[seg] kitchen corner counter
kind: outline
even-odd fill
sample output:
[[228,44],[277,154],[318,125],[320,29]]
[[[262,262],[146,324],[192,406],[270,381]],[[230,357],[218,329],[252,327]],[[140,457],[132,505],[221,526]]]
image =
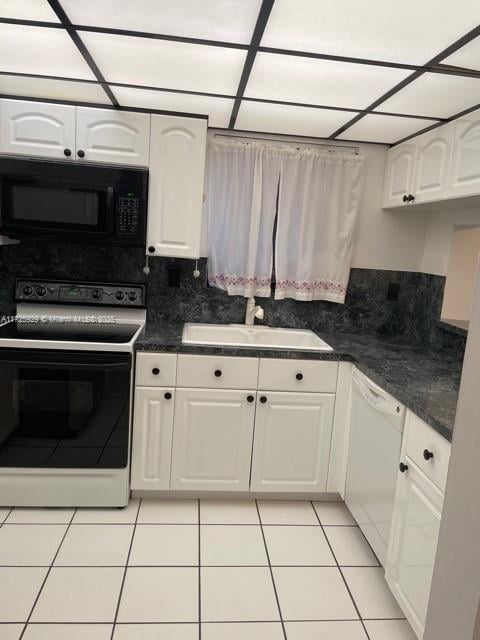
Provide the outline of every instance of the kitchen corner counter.
[[183,324],[163,326],[147,326],[136,342],[136,350],[195,354],[273,358],[336,360],[352,362],[371,379],[431,426],[447,440],[451,441],[453,430],[461,375],[462,361],[446,352],[425,349],[402,338],[339,333],[335,334],[319,333],[320,337],[333,347],[332,352],[315,352],[272,349],[252,349],[240,347],[226,347],[182,345]]

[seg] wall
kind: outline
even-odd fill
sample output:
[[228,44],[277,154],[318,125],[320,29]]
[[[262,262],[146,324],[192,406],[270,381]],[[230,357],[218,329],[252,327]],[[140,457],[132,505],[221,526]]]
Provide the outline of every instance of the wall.
[[466,321],[470,320],[477,267],[480,254],[480,228],[458,229],[453,232],[451,243],[451,250],[449,259],[442,311],[442,318]]

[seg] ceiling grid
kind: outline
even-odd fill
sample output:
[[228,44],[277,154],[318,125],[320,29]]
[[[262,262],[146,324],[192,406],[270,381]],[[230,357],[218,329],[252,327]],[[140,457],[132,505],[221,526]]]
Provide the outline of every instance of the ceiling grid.
[[[211,126],[239,130],[396,144],[480,108],[480,5],[473,0],[461,0],[460,4],[427,0],[422,3],[406,0],[397,7],[378,0],[365,0],[363,16],[354,11],[355,0],[177,0],[173,4],[168,0],[81,0],[29,0],[21,4],[12,0],[0,0],[0,96],[22,99],[37,99],[167,113],[177,112],[197,117],[209,116]],[[402,19],[416,26],[403,34]],[[434,6],[437,12],[435,25],[427,14]],[[409,8],[418,15],[409,15]]]

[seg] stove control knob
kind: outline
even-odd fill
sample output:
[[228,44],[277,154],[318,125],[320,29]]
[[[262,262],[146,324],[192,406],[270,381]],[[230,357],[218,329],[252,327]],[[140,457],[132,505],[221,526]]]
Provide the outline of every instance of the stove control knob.
[[124,299],[125,295],[123,291],[119,290],[118,290],[115,295],[116,299],[120,301]]
[[97,300],[101,298],[101,295],[102,293],[100,289],[93,289],[91,295],[93,299]]
[[133,291],[128,294],[128,299],[132,302],[133,302],[137,299],[137,295],[135,291],[134,293]]
[[28,296],[32,295],[34,291],[33,287],[30,285],[25,285],[22,291],[23,295]]
[[46,288],[43,286],[41,285],[36,287],[35,291],[37,295],[38,296],[42,297],[46,295]]

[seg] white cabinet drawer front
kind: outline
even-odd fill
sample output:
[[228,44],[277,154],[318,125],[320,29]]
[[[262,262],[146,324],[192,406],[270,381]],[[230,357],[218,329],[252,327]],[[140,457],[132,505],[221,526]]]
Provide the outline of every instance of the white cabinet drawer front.
[[251,487],[252,491],[325,491],[328,469],[335,395],[327,394],[267,392],[259,391],[257,395],[257,405],[252,466]]
[[451,446],[449,442],[414,414],[409,411],[407,414],[406,431],[405,435],[406,439],[405,452],[437,487],[444,491],[447,477]]
[[258,368],[258,358],[211,356],[183,355],[181,353],[178,357],[177,374],[177,387],[191,387],[229,389],[253,389],[257,388]]
[[174,386],[176,381],[177,354],[153,353],[147,353],[137,352],[135,386]]
[[152,388],[145,387],[136,389],[135,398],[132,443],[132,455],[131,488],[135,490],[165,490],[170,488],[170,470],[173,424],[174,406],[174,388]]
[[334,393],[337,385],[338,363],[334,362],[308,360],[260,359],[258,387],[264,390],[282,391]]
[[171,480],[171,489],[247,491],[249,486],[251,456],[255,411],[255,391],[204,389],[180,389],[176,391]]

